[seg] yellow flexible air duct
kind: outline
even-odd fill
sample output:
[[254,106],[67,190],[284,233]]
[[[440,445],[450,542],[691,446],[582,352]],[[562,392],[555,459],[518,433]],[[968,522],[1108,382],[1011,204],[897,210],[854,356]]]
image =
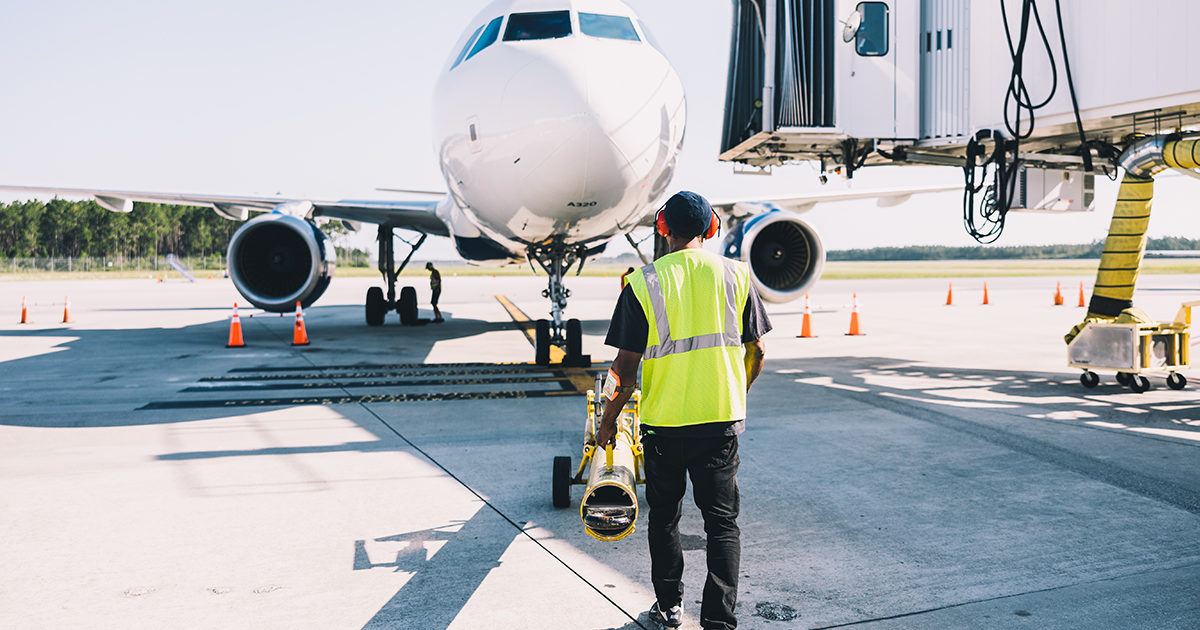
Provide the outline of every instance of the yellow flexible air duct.
[[1179,139],[1169,136],[1158,136],[1142,140],[1130,146],[1122,156],[1121,165],[1126,171],[1118,192],[1114,213],[1101,257],[1093,294],[1084,321],[1072,329],[1065,337],[1068,344],[1089,321],[1108,321],[1150,322],[1149,316],[1132,307],[1132,299],[1144,251],[1153,195],[1153,175],[1167,168],[1200,168],[1200,137]]

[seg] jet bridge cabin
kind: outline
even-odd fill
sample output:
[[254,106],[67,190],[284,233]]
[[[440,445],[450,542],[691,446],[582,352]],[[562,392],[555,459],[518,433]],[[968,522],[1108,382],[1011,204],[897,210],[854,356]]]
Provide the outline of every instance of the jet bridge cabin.
[[1089,189],[1090,172],[1112,171],[1121,148],[1135,134],[1153,134],[1195,127],[1200,120],[1200,62],[1188,45],[1195,24],[1200,24],[1200,3],[1187,0],[1162,0],[1150,3],[1118,0],[1091,0],[970,2],[966,0],[733,0],[733,27],[721,159],[751,167],[765,168],[790,162],[820,160],[825,168],[851,177],[855,168],[876,164],[933,164],[964,167],[970,151],[992,155],[996,148],[979,146],[1002,139],[1008,160],[996,162],[1020,169],[1027,200],[1016,193],[1012,209],[1089,210],[1091,199],[1042,198],[1042,186],[1075,177],[1078,188]]

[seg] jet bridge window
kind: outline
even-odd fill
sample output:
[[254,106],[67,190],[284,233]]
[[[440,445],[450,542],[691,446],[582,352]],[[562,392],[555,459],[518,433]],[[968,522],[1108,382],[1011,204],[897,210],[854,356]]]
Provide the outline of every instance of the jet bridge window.
[[566,37],[571,34],[570,12],[565,10],[557,11],[518,13],[510,14],[503,40],[508,41],[550,39]]
[[581,32],[593,37],[634,41],[640,41],[632,22],[628,17],[579,12],[579,21]]
[[862,56],[882,56],[887,54],[889,49],[888,32],[889,26],[888,21],[889,17],[887,4],[883,2],[862,2],[857,5],[857,10],[860,21],[855,38],[856,44],[856,52]]
[[479,38],[466,56],[464,60],[470,59],[481,51],[491,45],[497,40],[503,18],[497,17],[487,24]]

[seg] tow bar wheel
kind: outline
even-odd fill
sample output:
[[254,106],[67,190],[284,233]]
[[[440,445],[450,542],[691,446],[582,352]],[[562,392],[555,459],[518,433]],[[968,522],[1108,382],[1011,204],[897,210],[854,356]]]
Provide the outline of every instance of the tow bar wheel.
[[552,493],[552,499],[554,507],[559,508],[564,508],[570,506],[570,489],[572,473],[571,468],[571,458],[568,456],[556,456],[553,460]]

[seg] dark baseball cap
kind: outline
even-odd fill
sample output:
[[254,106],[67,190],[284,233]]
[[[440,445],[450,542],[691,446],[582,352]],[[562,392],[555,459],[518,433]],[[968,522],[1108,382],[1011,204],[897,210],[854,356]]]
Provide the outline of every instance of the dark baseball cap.
[[704,233],[711,223],[713,210],[708,201],[699,194],[689,191],[680,191],[671,197],[665,204],[664,217],[668,227],[674,236],[689,239]]

